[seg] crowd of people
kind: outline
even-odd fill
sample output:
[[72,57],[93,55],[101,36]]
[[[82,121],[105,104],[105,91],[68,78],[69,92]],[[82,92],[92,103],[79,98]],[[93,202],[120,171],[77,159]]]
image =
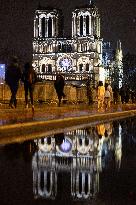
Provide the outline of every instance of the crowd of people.
[[[11,94],[9,105],[9,107],[14,108],[18,107],[17,106],[17,99],[16,97],[19,86],[19,81],[21,81],[24,83],[25,99],[25,107],[28,108],[29,106],[28,99],[30,96],[31,108],[32,106],[32,111],[34,111],[34,100],[33,96],[35,84],[37,81],[37,75],[32,65],[32,62],[26,62],[23,68],[23,69],[20,67],[18,58],[17,57],[13,57],[9,66],[7,67],[5,75],[5,81],[9,87]],[[64,98],[65,97],[64,90],[65,83],[64,78],[61,74],[58,74],[54,83],[54,88],[55,88],[58,99],[58,106],[62,105],[61,104],[62,98]]]
[[101,82],[100,80],[98,85],[97,92],[97,97],[98,105],[98,109],[103,109],[105,105],[105,108],[106,110],[110,108],[112,100],[113,100],[113,91],[111,85],[107,83],[106,82],[104,87],[102,80]]
[[122,85],[122,87],[120,89],[116,86],[112,87],[109,83],[106,82],[104,85],[102,81],[99,81],[97,86],[95,87],[90,84],[92,83],[88,83],[88,79],[87,78],[86,88],[87,86],[87,91],[88,105],[93,104],[91,103],[97,102],[98,108],[98,110],[109,110],[111,107],[111,105],[122,104],[132,102],[130,103],[135,103],[136,101],[136,92],[135,92],[130,89],[129,89],[127,85]]
[[[22,70],[21,66],[20,68],[19,62],[17,57],[13,57],[9,66],[7,67],[5,75],[5,80],[9,87],[11,92],[11,96],[10,100],[9,105],[12,109],[17,107],[17,101],[16,96],[19,86],[19,81],[21,81],[24,83],[25,99],[25,107],[27,108],[29,107],[28,98],[30,97],[31,106],[33,111],[34,111],[34,103],[33,96],[35,84],[37,81],[37,75],[33,67],[31,62],[26,62]],[[110,84],[107,83],[106,82],[104,86],[102,81],[99,81],[98,86],[96,87],[92,86],[91,79],[88,77],[86,81],[86,93],[88,101],[88,105],[94,104],[92,103],[97,100],[98,110],[104,109],[107,110],[111,108],[111,103],[116,104],[121,101],[123,105],[123,103],[128,103],[130,99],[130,95],[132,103],[135,103],[135,97],[136,93],[130,91],[128,87],[123,85],[120,89],[116,87],[112,88]],[[58,73],[55,80],[54,85],[58,99],[58,106],[60,106],[62,102],[62,98],[65,98],[64,90],[65,82],[64,78],[62,74]],[[95,93],[95,100],[94,97],[94,91]]]

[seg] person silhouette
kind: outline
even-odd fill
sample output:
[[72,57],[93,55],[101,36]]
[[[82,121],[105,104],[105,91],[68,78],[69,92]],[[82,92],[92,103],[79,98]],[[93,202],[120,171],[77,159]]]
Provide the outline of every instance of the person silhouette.
[[103,82],[101,81],[99,81],[97,93],[98,105],[98,109],[99,109],[103,108],[104,100],[105,91],[105,87],[103,86]]
[[30,95],[31,105],[32,105],[32,109],[34,112],[34,102],[33,98],[34,86],[37,80],[37,75],[35,71],[32,66],[32,63],[28,62],[24,65],[24,72],[23,70],[22,80],[24,83],[25,96],[25,100],[26,108],[28,108],[28,94]]
[[12,57],[10,65],[7,68],[5,74],[5,81],[8,85],[10,89],[11,93],[11,95],[9,105],[12,108],[16,108],[17,106],[17,101],[16,96],[18,89],[19,85],[19,81],[21,78],[22,74],[21,69],[18,62],[18,58],[14,56],[15,57]]
[[58,98],[59,101],[58,106],[60,106],[62,98],[63,97],[65,97],[64,90],[63,92],[65,84],[64,79],[64,77],[60,74],[59,73],[56,77],[56,79],[54,83],[54,85]]

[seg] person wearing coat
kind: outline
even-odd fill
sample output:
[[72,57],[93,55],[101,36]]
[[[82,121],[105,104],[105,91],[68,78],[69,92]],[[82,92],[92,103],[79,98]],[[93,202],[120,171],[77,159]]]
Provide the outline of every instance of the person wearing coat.
[[87,90],[87,95],[88,105],[91,105],[93,102],[93,89],[91,84],[91,80],[90,77],[88,77],[86,83],[86,90],[87,88],[86,92]]
[[21,69],[18,62],[18,58],[17,57],[13,57],[11,61],[11,63],[7,68],[5,74],[5,81],[8,85],[10,89],[11,93],[11,95],[9,105],[12,108],[16,108],[17,106],[17,102],[16,95],[18,90],[19,84],[19,82],[21,78],[22,74]]
[[30,95],[30,99],[32,107],[33,112],[34,110],[34,104],[33,95],[35,83],[37,82],[37,75],[34,69],[33,68],[31,63],[27,62],[24,66],[24,72],[23,70],[22,80],[24,83],[25,96],[25,100],[26,108],[28,108],[28,94]]
[[59,101],[58,106],[60,106],[62,98],[63,97],[65,97],[64,90],[65,82],[64,81],[64,77],[60,74],[59,73],[56,77],[56,79],[54,83],[54,85],[58,98]]
[[105,86],[104,88],[103,83],[104,82],[100,81],[99,82],[97,93],[98,105],[98,109],[99,109],[103,108],[105,93]]

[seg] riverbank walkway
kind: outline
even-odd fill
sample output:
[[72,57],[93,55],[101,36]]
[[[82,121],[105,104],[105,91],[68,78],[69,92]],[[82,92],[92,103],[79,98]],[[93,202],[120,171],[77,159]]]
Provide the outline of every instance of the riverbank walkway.
[[110,109],[105,111],[105,110],[97,110],[97,104],[92,104],[94,105],[89,106],[85,104],[62,104],[60,108],[56,104],[36,103],[35,105],[35,109],[33,113],[31,107],[27,109],[25,108],[23,103],[19,103],[17,109],[10,109],[7,104],[0,103],[0,144],[17,142],[21,142],[25,140],[30,140],[39,137],[50,135],[55,133],[64,132],[69,129],[73,129],[78,126],[79,127],[87,125],[89,123],[99,122],[104,121],[127,117],[131,117],[136,115],[136,104],[124,104],[112,105]]

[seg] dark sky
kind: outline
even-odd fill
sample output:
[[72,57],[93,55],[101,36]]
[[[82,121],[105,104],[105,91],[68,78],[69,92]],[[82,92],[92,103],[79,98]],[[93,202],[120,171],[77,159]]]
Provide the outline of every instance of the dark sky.
[[[17,55],[24,60],[28,60],[31,56],[32,50],[33,24],[33,18],[35,9],[38,7],[38,0],[0,0],[0,60],[5,57],[13,53]],[[128,52],[136,54],[136,0],[95,0],[96,5],[99,9],[101,17],[101,37],[106,41],[111,41],[114,47],[119,38],[122,42],[123,52],[124,54]],[[65,27],[65,33],[71,35],[71,12],[76,6],[80,6],[88,3],[90,0],[40,0],[42,6],[49,6],[62,9],[65,17],[64,25]]]

